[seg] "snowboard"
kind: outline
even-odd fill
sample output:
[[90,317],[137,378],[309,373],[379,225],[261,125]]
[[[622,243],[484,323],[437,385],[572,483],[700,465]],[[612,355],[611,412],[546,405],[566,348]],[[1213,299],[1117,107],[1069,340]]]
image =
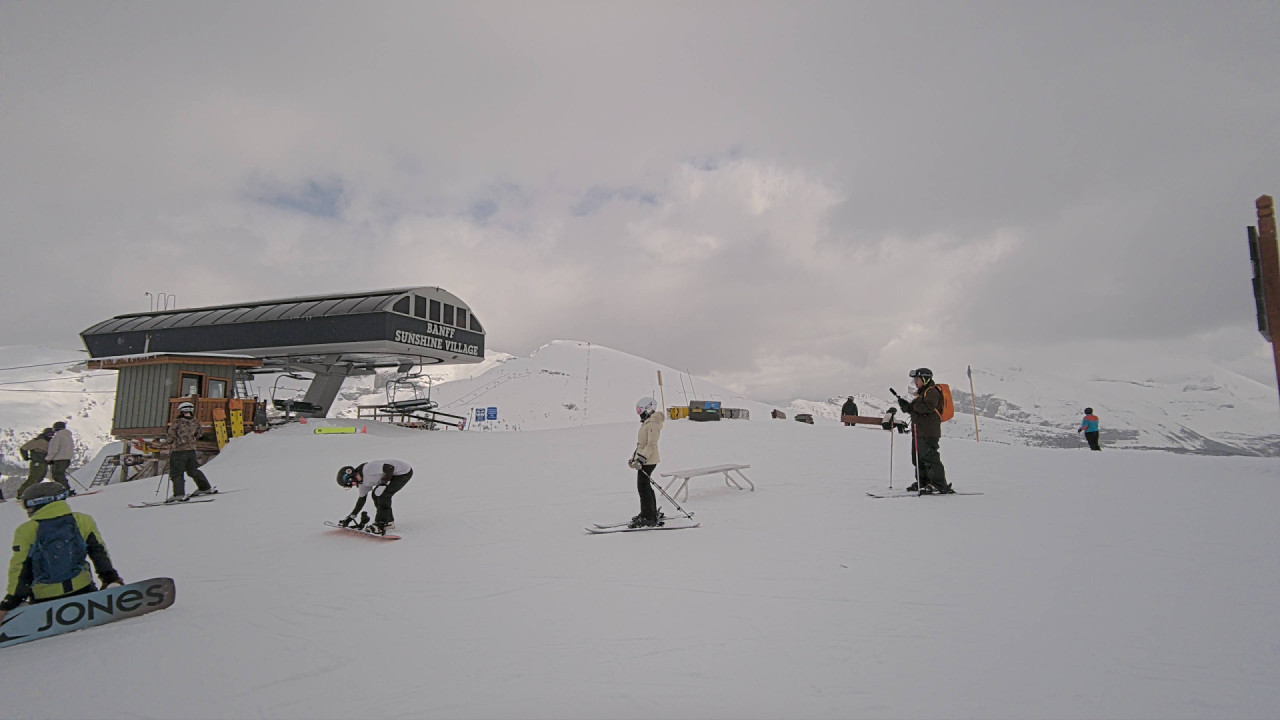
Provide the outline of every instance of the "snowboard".
[[85,594],[23,606],[10,611],[0,623],[0,648],[32,641],[138,616],[166,608],[173,604],[176,596],[174,581],[170,578],[153,578],[148,580]]
[[378,540],[400,540],[401,536],[392,534],[380,535],[355,527],[343,527],[331,521],[325,521],[324,525],[330,528],[346,532],[354,533]]

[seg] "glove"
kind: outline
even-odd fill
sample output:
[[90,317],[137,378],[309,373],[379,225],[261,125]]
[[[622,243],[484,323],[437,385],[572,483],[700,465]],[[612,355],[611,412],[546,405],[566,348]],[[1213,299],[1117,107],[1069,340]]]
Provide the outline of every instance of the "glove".
[[634,470],[640,470],[643,466],[637,459],[633,458],[627,462],[628,467]]
[[911,406],[910,402],[902,398],[898,398],[898,403],[900,408],[905,412],[911,412]]
[[337,523],[341,527],[349,527],[356,519],[354,513],[344,518]]

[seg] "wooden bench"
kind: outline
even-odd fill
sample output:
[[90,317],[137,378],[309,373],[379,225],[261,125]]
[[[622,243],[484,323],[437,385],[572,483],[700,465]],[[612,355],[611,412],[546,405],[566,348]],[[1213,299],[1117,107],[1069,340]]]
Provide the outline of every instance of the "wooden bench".
[[734,473],[754,491],[754,483],[741,471],[751,466],[747,464],[725,464],[685,470],[680,470],[669,473],[661,473],[662,478],[671,478],[663,490],[668,490],[675,485],[675,492],[671,496],[678,499],[678,495],[683,491],[686,499],[688,498],[688,484],[689,480],[696,477],[719,474],[723,474],[726,485],[740,490],[745,489],[730,473]]

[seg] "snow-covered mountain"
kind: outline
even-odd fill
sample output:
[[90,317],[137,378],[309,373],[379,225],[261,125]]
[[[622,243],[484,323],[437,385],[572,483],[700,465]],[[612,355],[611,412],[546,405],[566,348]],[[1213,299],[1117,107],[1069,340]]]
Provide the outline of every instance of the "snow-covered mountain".
[[26,470],[17,448],[58,420],[66,422],[75,439],[76,454],[72,464],[73,469],[86,463],[106,444],[113,441],[110,432],[114,404],[116,373],[108,371],[86,371],[81,353],[38,346],[0,346],[0,467],[7,476]]

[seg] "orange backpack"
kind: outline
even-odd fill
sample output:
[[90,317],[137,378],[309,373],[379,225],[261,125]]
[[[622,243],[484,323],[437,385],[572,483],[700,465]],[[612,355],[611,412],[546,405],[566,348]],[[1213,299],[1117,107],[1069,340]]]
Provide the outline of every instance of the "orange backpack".
[[948,384],[935,383],[935,386],[940,390],[941,396],[941,403],[938,412],[941,422],[945,422],[951,420],[954,416],[954,406],[951,391]]

